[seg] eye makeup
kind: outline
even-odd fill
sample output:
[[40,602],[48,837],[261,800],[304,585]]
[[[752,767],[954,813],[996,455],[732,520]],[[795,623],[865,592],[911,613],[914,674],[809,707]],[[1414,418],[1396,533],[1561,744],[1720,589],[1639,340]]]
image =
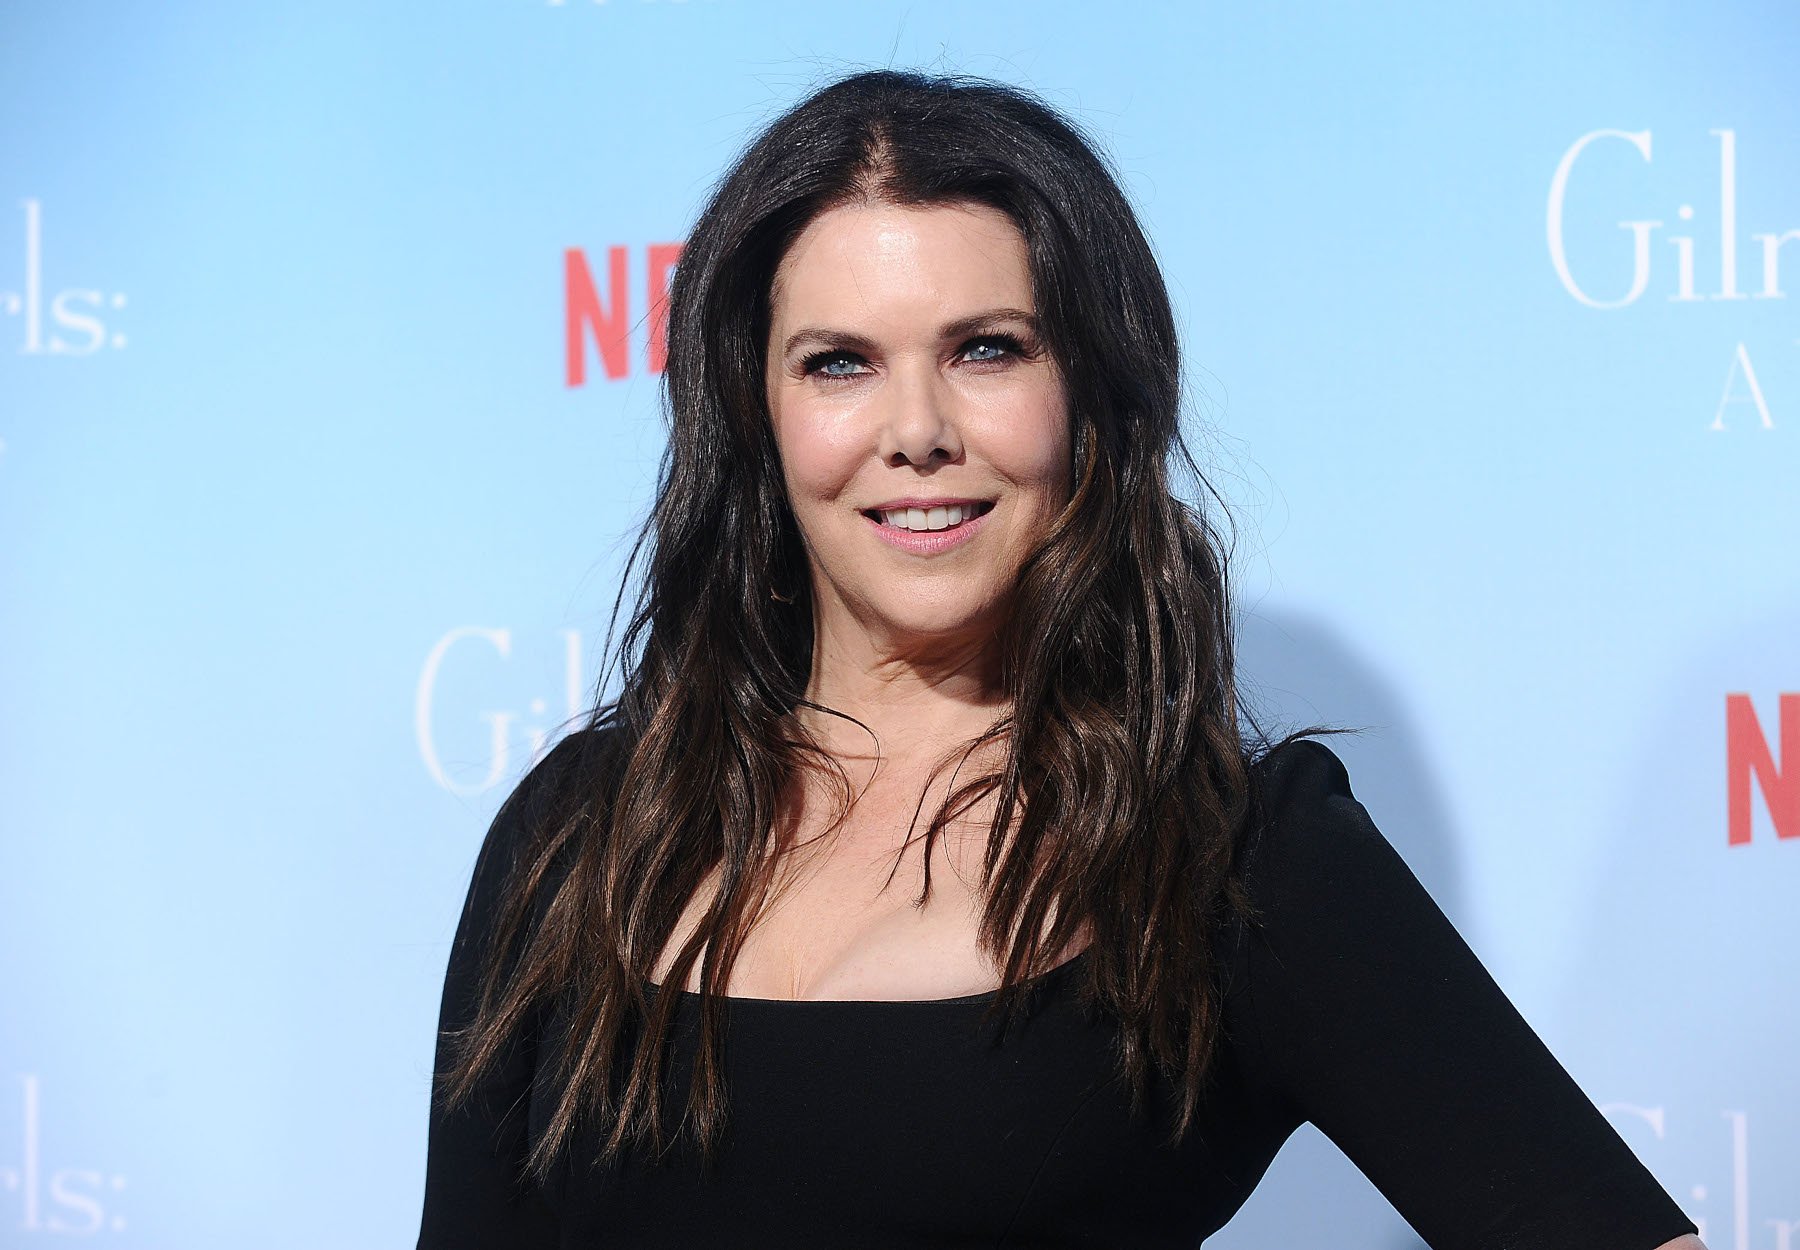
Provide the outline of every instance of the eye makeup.
[[[1018,336],[1007,332],[991,332],[971,338],[959,350],[959,358],[972,350],[983,347],[999,347],[1005,354],[964,362],[971,365],[1003,364],[1015,360],[1026,360],[1035,357],[1035,351]],[[842,348],[827,348],[809,354],[800,361],[800,372],[804,375],[817,375],[824,378],[839,380],[865,376],[864,372],[844,373],[823,372],[821,366],[839,360],[866,365],[866,358],[859,352]]]

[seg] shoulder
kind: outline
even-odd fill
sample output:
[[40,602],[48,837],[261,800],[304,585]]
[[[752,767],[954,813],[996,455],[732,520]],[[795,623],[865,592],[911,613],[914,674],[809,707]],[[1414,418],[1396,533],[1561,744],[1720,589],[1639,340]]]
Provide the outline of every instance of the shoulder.
[[1246,835],[1248,855],[1252,861],[1294,850],[1297,844],[1311,844],[1343,838],[1365,823],[1368,817],[1353,793],[1347,766],[1331,748],[1316,739],[1298,738],[1284,741],[1255,760],[1250,767],[1251,796]]
[[531,764],[498,807],[475,856],[458,928],[456,966],[495,939],[510,947],[515,939],[495,935],[515,933],[518,920],[536,924],[574,861],[579,845],[576,838],[558,836],[582,812],[586,795],[604,769],[617,740],[615,730],[583,728],[563,737]]
[[568,798],[580,775],[589,770],[615,730],[607,729],[582,728],[569,733],[544,752],[529,766],[502,803],[495,819],[497,825],[539,812]]
[[1417,884],[1410,871],[1355,795],[1347,767],[1337,753],[1319,740],[1300,738],[1283,742],[1251,765],[1251,805],[1241,863],[1245,885],[1256,908],[1288,915],[1320,918],[1354,898],[1361,906]]
[[504,880],[557,828],[579,812],[599,778],[603,777],[618,744],[619,730],[609,727],[577,729],[559,740],[532,763],[499,806],[479,850],[474,873],[474,893],[488,898],[498,893]]
[[1316,806],[1334,796],[1353,798],[1347,769],[1340,757],[1324,743],[1310,737],[1285,740],[1254,760],[1250,769],[1255,796],[1265,815],[1288,812],[1295,807]]
[[623,729],[613,724],[577,729],[556,742],[533,762],[505,799],[495,817],[495,825],[540,824],[560,811],[571,814],[574,810],[610,796],[612,782],[623,766],[626,746]]

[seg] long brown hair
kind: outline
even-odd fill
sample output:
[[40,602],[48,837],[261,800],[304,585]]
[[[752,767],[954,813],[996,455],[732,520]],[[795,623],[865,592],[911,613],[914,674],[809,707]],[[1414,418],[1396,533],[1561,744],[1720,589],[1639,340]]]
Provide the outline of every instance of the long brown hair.
[[1026,239],[1038,320],[1066,384],[1074,455],[1070,504],[1019,574],[1001,665],[1008,715],[944,759],[997,743],[1002,765],[953,789],[924,832],[927,875],[932,842],[956,816],[992,795],[981,940],[1004,970],[991,1011],[1009,1019],[1024,1006],[1023,986],[1087,924],[1092,938],[1079,992],[1120,1022],[1120,1062],[1140,1103],[1153,1066],[1181,1091],[1175,1139],[1192,1125],[1214,1050],[1223,993],[1212,945],[1225,923],[1248,910],[1236,870],[1257,744],[1271,748],[1237,698],[1225,547],[1206,510],[1177,498],[1172,474],[1183,471],[1224,510],[1181,438],[1179,350],[1170,300],[1151,249],[1105,160],[1074,124],[1023,90],[980,79],[874,70],[828,84],[767,126],[718,183],[689,236],[671,288],[664,400],[669,432],[654,508],[632,550],[614,619],[642,556],[648,563],[626,631],[604,649],[620,680],[520,816],[528,825],[491,927],[475,1019],[455,1036],[443,1095],[455,1106],[516,1032],[553,999],[567,1024],[554,1075],[560,1098],[527,1162],[541,1180],[578,1122],[591,1115],[604,1127],[603,1160],[638,1142],[663,1150],[662,1060],[678,995],[656,992],[651,973],[688,901],[715,867],[721,872],[716,899],[662,981],[683,986],[701,950],[700,1041],[687,1117],[709,1156],[724,1122],[720,988],[769,894],[783,846],[776,800],[803,766],[836,771],[842,815],[851,802],[848,777],[792,715],[806,700],[813,648],[807,563],[787,500],[763,390],[772,276],[790,241],[817,214],[849,201],[984,204],[1008,213]]

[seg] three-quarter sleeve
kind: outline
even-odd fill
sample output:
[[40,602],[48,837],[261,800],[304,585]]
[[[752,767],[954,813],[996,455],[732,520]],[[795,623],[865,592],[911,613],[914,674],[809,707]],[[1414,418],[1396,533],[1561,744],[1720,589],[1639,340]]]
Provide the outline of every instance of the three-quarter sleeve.
[[1269,1079],[1300,1118],[1314,1123],[1362,1171],[1434,1250],[1651,1250],[1696,1228],[1533,1031],[1352,794],[1344,765],[1323,743],[1303,739],[1280,748],[1264,761],[1269,811],[1246,860],[1246,885],[1263,916],[1247,946],[1249,1007]]
[[478,997],[480,972],[491,938],[505,877],[545,796],[544,789],[573,751],[573,736],[558,744],[515,788],[491,824],[479,852],[451,949],[442,994],[429,1124],[423,1212],[417,1250],[506,1247],[517,1250],[557,1247],[561,1243],[555,1213],[523,1171],[528,1142],[528,1116],[536,1047],[536,1023],[515,1034],[466,1103],[453,1112],[445,1110],[441,1084],[449,1062],[445,1031],[462,1028],[474,1018]]

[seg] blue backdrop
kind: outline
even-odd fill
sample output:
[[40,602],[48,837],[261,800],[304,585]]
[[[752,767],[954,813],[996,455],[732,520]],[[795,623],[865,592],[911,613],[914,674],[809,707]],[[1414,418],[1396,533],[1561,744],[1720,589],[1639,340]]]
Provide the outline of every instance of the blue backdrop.
[[[652,305],[708,185],[755,127],[832,75],[879,64],[989,74],[1036,89],[1102,136],[1158,247],[1184,323],[1196,445],[1237,511],[1245,673],[1275,715],[1372,726],[1334,742],[1368,808],[1536,1028],[1719,1250],[1800,1248],[1800,1107],[1794,1078],[1800,938],[1800,318],[1800,11],[1789,3],[1410,6],[585,0],[139,5],[14,0],[0,11],[0,1231],[21,1247],[83,1235],[126,1248],[411,1246],[420,1203],[434,1024],[448,944],[486,821],[546,737],[590,699],[596,649],[661,447]],[[1218,1246],[1400,1248],[1414,1239],[1376,1191],[1314,1130],[1303,1129]]]

